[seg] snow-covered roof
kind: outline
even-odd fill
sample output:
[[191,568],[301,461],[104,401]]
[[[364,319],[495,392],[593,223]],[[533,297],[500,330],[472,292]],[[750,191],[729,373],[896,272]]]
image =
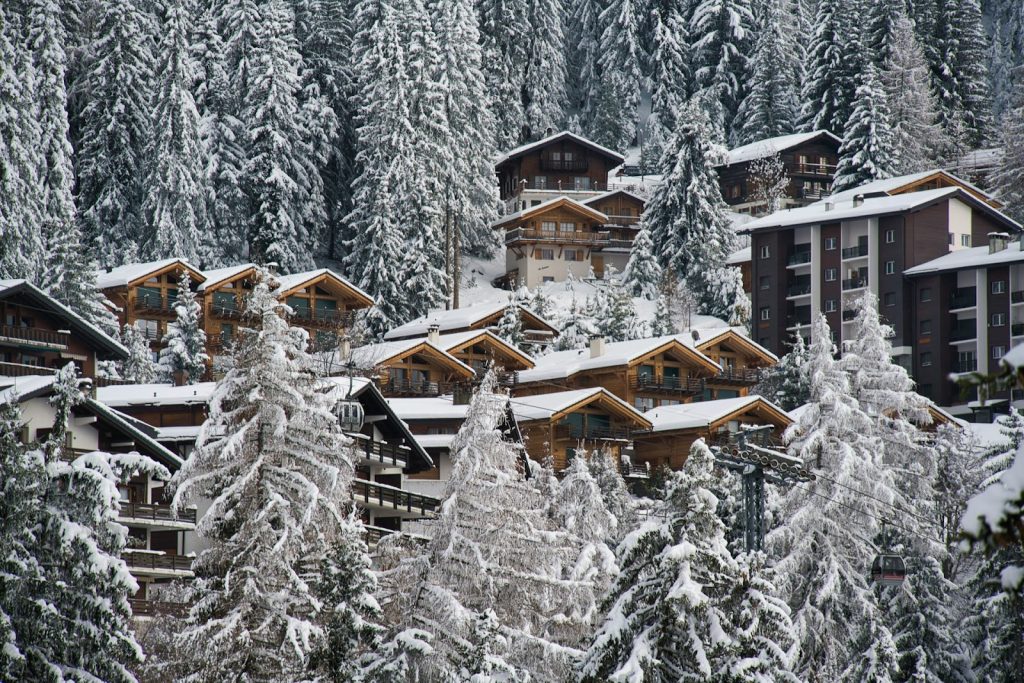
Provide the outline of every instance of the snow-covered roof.
[[793,134],[775,137],[757,141],[735,148],[729,151],[724,165],[729,165],[746,162],[768,157],[791,148],[810,141],[820,136],[825,136],[829,138],[838,146],[842,142],[839,138],[827,130],[817,130],[810,132]]
[[162,427],[156,428],[157,440],[161,442],[167,442],[194,441],[197,439],[202,426],[175,426],[173,427]]
[[128,264],[110,269],[97,271],[96,285],[99,290],[117,287],[126,286],[130,283],[157,271],[162,270],[171,265],[178,263],[199,274],[199,269],[180,258],[171,258],[151,262]]
[[417,443],[423,448],[449,448],[456,435],[454,434],[414,434],[413,436]]
[[[468,328],[504,310],[508,306],[507,302],[490,302],[449,310],[438,310],[430,311],[427,315],[395,328],[386,333],[383,338],[387,341],[412,337],[421,337],[426,335],[430,327],[437,326],[441,332]],[[549,328],[554,331],[555,327],[537,316],[524,306],[520,306],[520,311],[527,314]]]
[[954,251],[932,260],[915,266],[904,271],[904,275],[914,275],[971,268],[983,268],[995,265],[1024,261],[1024,252],[1021,248],[1024,243],[1017,241],[1009,243],[1006,248],[990,254],[988,245]]
[[602,387],[589,388],[514,398],[510,400],[513,413],[518,421],[548,420],[556,414],[565,410],[579,403],[600,395],[602,397],[617,404],[626,411],[633,414],[643,422],[647,421],[640,412],[632,406]]
[[653,424],[652,431],[662,431],[705,428],[718,421],[734,413],[759,403],[763,403],[772,409],[788,417],[786,411],[760,396],[752,395],[744,397],[730,398],[668,406],[662,406],[646,411],[643,415]]
[[744,263],[748,263],[752,261],[752,247],[748,245],[737,250],[728,256],[725,262],[730,265],[738,265]]
[[375,300],[370,295],[355,285],[344,278],[335,271],[328,268],[323,268],[314,270],[284,275],[277,275],[276,278],[280,285],[280,291],[284,292],[297,288],[310,281],[325,274],[329,275],[359,295],[372,302]]
[[437,397],[421,398],[386,398],[388,403],[400,419],[407,421],[428,420],[464,420],[469,408],[468,404],[456,404],[451,395]]
[[839,221],[905,212],[941,199],[955,195],[961,195],[963,190],[956,187],[945,188],[878,197],[865,197],[862,203],[855,206],[853,200],[855,194],[867,194],[861,191],[852,194],[842,193],[835,195],[827,202],[817,202],[807,206],[782,210],[755,220],[745,225],[740,232],[752,232],[763,229]]
[[367,369],[375,367],[385,361],[405,353],[421,345],[431,348],[454,364],[460,366],[471,374],[475,374],[474,370],[440,346],[436,345],[424,338],[409,339],[394,341],[387,341],[355,348],[351,352],[351,358],[357,367]]
[[609,220],[608,216],[583,202],[578,201],[570,197],[560,195],[513,213],[503,215],[492,221],[489,227],[495,228],[509,224],[528,216],[540,214],[553,207],[563,205],[575,209],[579,212],[591,216],[596,220],[606,224]]
[[599,357],[591,357],[591,348],[555,352],[535,359],[536,365],[534,369],[518,372],[518,381],[524,383],[566,378],[583,371],[626,364],[651,352],[669,342],[676,341],[684,345],[707,363],[719,369],[719,365],[695,348],[692,336],[688,333],[620,342],[606,343],[604,352]]
[[207,289],[212,288],[248,270],[257,267],[252,262],[238,265],[203,271],[206,280],[197,287],[197,291],[204,291]]
[[590,198],[585,199],[580,203],[589,205],[618,194],[624,194],[633,198],[643,203],[646,203],[647,199],[638,194],[629,190],[619,188],[621,189],[611,189],[607,191]]
[[570,139],[582,145],[616,160],[617,165],[623,163],[625,157],[620,154],[572,132],[566,131],[561,131],[534,142],[524,144],[505,153],[495,160],[495,167],[512,159],[556,141],[563,139]]
[[49,391],[55,381],[56,376],[51,374],[38,375],[15,377],[0,376],[0,404],[17,404]]
[[201,382],[196,384],[177,386],[169,384],[136,384],[101,387],[96,389],[97,399],[106,405],[114,407],[180,405],[204,404],[209,402],[216,385],[214,382]]

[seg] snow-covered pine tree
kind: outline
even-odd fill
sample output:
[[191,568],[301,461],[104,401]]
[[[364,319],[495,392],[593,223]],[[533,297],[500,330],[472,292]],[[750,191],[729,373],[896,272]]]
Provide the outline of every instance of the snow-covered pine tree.
[[1016,137],[1024,134],[1024,66],[1016,68],[1017,78],[1012,91],[1013,95],[1003,119],[999,138],[1003,146],[1003,156],[1002,161],[993,178],[997,196],[1006,205],[1005,210],[1008,214],[1018,220],[1024,219],[1024,149],[1014,141],[1022,138]]
[[875,66],[867,61],[858,77],[853,108],[845,127],[832,189],[837,192],[853,188],[870,181],[892,177],[895,168],[893,135],[890,127],[888,101],[884,90],[878,80]]
[[850,646],[856,654],[837,680],[853,682],[858,681],[870,681],[874,683],[894,683],[901,672],[899,666],[899,654],[889,627],[883,624],[877,616],[871,615],[865,623],[859,627]]
[[289,273],[312,268],[311,239],[319,235],[323,225],[323,196],[310,193],[310,172],[316,173],[317,163],[306,132],[301,127],[302,119],[299,98],[300,85],[298,70],[301,60],[295,43],[292,10],[281,0],[270,0],[260,8],[261,21],[251,55],[250,87],[240,116],[247,126],[248,156],[240,182],[252,206],[248,232],[249,258],[261,264],[276,263],[282,272]]
[[774,213],[782,208],[782,201],[785,196],[790,181],[780,154],[776,153],[753,161],[749,165],[751,177],[752,192],[754,201],[763,206],[762,210],[766,215]]
[[99,0],[96,4],[99,25],[86,51],[88,55],[84,73],[78,78],[76,95],[85,102],[77,122],[77,191],[82,229],[88,247],[103,266],[121,265],[125,244],[138,244],[139,236],[146,234],[143,213],[145,156],[152,129],[152,116],[155,20],[149,12],[151,4],[116,0]]
[[674,323],[669,298],[664,292],[658,294],[656,301],[655,313],[650,325],[651,336],[655,337],[676,334],[677,330]]
[[14,21],[20,16],[16,8],[0,8],[0,163],[4,167],[0,177],[0,278],[24,278],[37,282],[44,258],[42,236],[44,215],[49,207],[41,203],[49,198],[41,176],[48,161],[41,158],[40,145],[50,143],[43,139],[39,117],[40,109],[37,99],[41,96],[49,99],[49,94],[40,93],[38,89],[46,84],[37,83],[37,74],[28,51],[24,49],[19,24]]
[[203,378],[209,357],[206,351],[206,334],[201,323],[202,308],[196,294],[192,291],[190,277],[184,270],[178,284],[178,294],[174,306],[176,319],[167,323],[167,331],[161,342],[163,346],[159,355],[160,372],[165,379],[176,383],[195,384]]
[[660,164],[663,145],[676,128],[676,116],[686,101],[690,88],[692,75],[690,69],[689,40],[689,23],[686,4],[675,0],[659,0],[651,3],[649,21],[654,25],[651,31],[650,66],[650,79],[653,84],[653,91],[651,95],[651,115],[648,120],[643,152],[652,162],[644,164],[652,173]]
[[158,373],[158,365],[154,362],[152,352],[148,341],[141,331],[134,325],[125,325],[121,333],[122,342],[129,352],[128,358],[122,362],[122,366],[119,374],[134,383],[143,384],[155,381]]
[[810,386],[803,367],[807,360],[808,351],[803,336],[795,333],[789,350],[769,372],[769,376],[757,387],[759,393],[786,410],[792,410],[805,404],[810,399]]
[[801,95],[802,107],[800,115],[801,129],[805,131],[824,129],[842,137],[852,111],[856,84],[855,78],[863,61],[860,42],[857,38],[860,18],[854,16],[854,6],[844,0],[821,0],[814,16],[814,32],[808,52],[808,67]]
[[643,227],[638,233],[632,245],[629,259],[623,277],[630,292],[634,295],[653,300],[657,298],[662,277],[662,270],[658,261],[649,227]]
[[153,106],[153,132],[145,157],[146,172],[143,214],[147,229],[141,250],[149,259],[182,258],[193,262],[197,260],[199,245],[208,228],[206,205],[208,194],[204,167],[206,154],[201,137],[201,120],[192,95],[196,74],[190,50],[192,31],[192,4],[190,0],[171,0],[165,4],[161,38],[158,45],[159,65],[156,71],[156,94]]
[[527,50],[531,44],[529,18],[529,0],[481,0],[476,4],[480,25],[480,42],[483,54],[482,67],[487,88],[487,97],[494,120],[495,148],[500,151],[510,150],[521,142],[526,122],[526,114],[522,100],[525,72],[525,65],[531,60]]
[[888,46],[888,57],[881,65],[880,78],[889,108],[889,117],[893,139],[894,174],[904,174],[921,171],[936,166],[941,153],[947,145],[942,141],[943,131],[938,122],[937,105],[929,83],[928,66],[910,20],[904,13],[896,17],[892,39]]
[[631,290],[614,271],[609,265],[606,269],[606,292],[601,292],[604,305],[603,311],[594,314],[598,332],[609,341],[625,341],[643,337],[645,324],[638,318]]
[[933,443],[935,455],[935,475],[933,485],[934,502],[930,511],[939,539],[945,544],[946,552],[942,568],[944,577],[961,585],[967,577],[963,576],[965,564],[970,564],[970,558],[959,552],[960,530],[960,521],[969,498],[980,486],[984,476],[977,440],[971,431],[963,429],[956,425],[938,425]]
[[694,93],[703,95],[706,102],[716,102],[715,111],[721,115],[720,119],[713,118],[713,123],[731,144],[739,140],[734,124],[737,111],[748,91],[747,82],[748,65],[753,46],[753,19],[750,0],[699,0],[694,8],[690,24]]
[[600,491],[604,506],[616,521],[612,534],[608,539],[612,546],[617,545],[620,539],[634,527],[636,515],[634,501],[627,489],[618,463],[609,451],[591,451],[587,460],[591,474]]
[[195,600],[175,645],[189,656],[189,675],[201,681],[241,675],[266,680],[293,680],[301,676],[328,637],[351,644],[352,631],[331,632],[336,616],[350,626],[359,626],[336,609],[332,596],[353,608],[373,611],[368,582],[354,581],[341,590],[324,575],[369,565],[345,522],[353,465],[329,396],[320,390],[306,347],[309,335],[285,322],[283,306],[271,288],[277,285],[262,272],[247,303],[247,315],[255,326],[241,329],[231,368],[218,383],[210,403],[210,414],[200,433],[195,451],[173,480],[175,508],[201,497],[213,501],[197,525],[197,534],[209,545],[196,560]]
[[[900,32],[906,27],[901,21],[907,18],[905,5],[900,3],[881,2],[869,4],[865,7],[867,14],[867,22],[864,28],[863,45],[869,52],[869,57],[878,69],[882,69],[891,58],[895,43],[900,39]],[[910,24],[911,31],[914,25]]]
[[[892,512],[893,484],[881,462],[882,444],[874,434],[874,423],[850,394],[850,382],[834,357],[835,349],[826,319],[821,314],[812,322],[812,340],[803,369],[810,391],[810,401],[786,434],[791,454],[801,458],[805,466],[818,476],[811,482],[790,488],[778,512],[787,523],[772,530],[765,540],[769,553],[778,558],[771,574],[790,607],[801,647],[796,673],[811,680],[835,680],[852,663],[885,635],[878,603],[868,585],[864,569],[876,553],[871,540],[879,532],[879,521]],[[857,638],[863,624],[877,625],[877,635],[855,646],[850,637]]]
[[524,81],[523,99],[526,118],[526,138],[533,139],[543,137],[547,130],[557,131],[562,127],[565,117],[564,107],[567,99],[566,82],[566,40],[563,23],[565,14],[563,0],[529,0],[528,14],[530,43]]
[[567,86],[568,94],[584,130],[589,130],[600,94],[600,79],[599,66],[601,39],[601,32],[600,14],[604,4],[603,0],[579,0],[570,4],[569,16],[567,20],[567,33],[574,38],[567,42],[568,51]]
[[799,113],[799,56],[794,42],[796,38],[793,24],[780,0],[772,0],[765,3],[764,13],[752,51],[750,63],[749,88],[737,111],[737,133],[736,142],[740,145],[792,133],[796,130]]
[[959,28],[956,69],[958,74],[960,95],[964,106],[964,122],[968,131],[967,139],[972,148],[977,148],[987,141],[991,133],[991,97],[987,64],[987,57],[989,50],[989,39],[983,24],[982,13],[979,0],[959,0],[955,16]]
[[596,333],[595,321],[588,313],[587,307],[581,307],[577,300],[573,297],[568,311],[558,324],[561,331],[555,343],[555,349],[560,351],[565,350],[581,349],[586,346],[590,337]]
[[589,129],[589,137],[612,150],[625,150],[635,137],[640,95],[642,49],[640,42],[641,9],[637,0],[609,0],[599,16],[601,35],[599,63],[601,74],[601,92]]

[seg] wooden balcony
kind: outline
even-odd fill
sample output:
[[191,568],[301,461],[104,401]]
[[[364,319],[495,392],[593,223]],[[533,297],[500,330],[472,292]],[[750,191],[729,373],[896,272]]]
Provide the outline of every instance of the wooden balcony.
[[357,435],[354,447],[360,457],[371,462],[377,462],[392,467],[404,468],[408,466],[408,462],[410,451],[409,447],[372,440],[368,437],[362,438],[362,435]]
[[573,244],[592,245],[605,245],[610,239],[608,232],[579,231],[565,231],[557,230],[551,231],[522,228],[513,228],[506,232],[505,245],[528,243]]
[[422,495],[360,479],[355,479],[352,483],[352,496],[355,501],[366,506],[370,506],[424,516],[435,513],[440,503],[438,499],[428,496]]
[[589,166],[589,162],[587,158],[575,158],[570,160],[560,159],[554,159],[542,156],[540,160],[540,166],[543,171],[566,172],[584,172],[588,170]]
[[136,572],[154,572],[161,573],[170,572],[191,573],[194,558],[175,554],[162,554],[147,552],[125,552],[122,557],[130,570]]
[[11,341],[20,346],[40,346],[65,348],[69,345],[70,334],[66,333],[31,327],[5,325],[0,325],[0,342],[7,346]]
[[171,505],[156,503],[122,502],[119,517],[124,520],[138,520],[144,523],[151,522],[161,526],[165,525],[169,526],[180,525],[192,527],[196,524],[196,509],[192,508],[179,510],[178,514],[172,513]]
[[292,323],[299,326],[308,326],[326,328],[349,328],[354,324],[356,311],[314,309],[306,308],[293,308]]
[[222,302],[212,304],[210,308],[211,316],[223,319],[236,320],[240,319],[244,313],[244,309],[239,306],[237,302]]
[[605,225],[610,225],[626,227],[633,226],[639,224],[640,220],[640,216],[625,216],[608,214],[608,221]]
[[183,616],[187,614],[190,606],[186,603],[180,603],[150,600],[141,598],[129,598],[129,602],[132,612],[132,616],[137,618],[161,616]]
[[399,396],[422,397],[434,397],[450,393],[460,385],[453,383],[424,381],[394,378],[383,381],[378,381],[378,387],[385,396],[394,397]]
[[697,378],[681,377],[672,377],[637,375],[632,381],[632,388],[638,391],[647,392],[669,393],[681,395],[695,395],[703,393],[706,380]]
[[567,439],[574,440],[619,441],[629,441],[632,437],[632,430],[627,427],[608,427],[592,425],[581,426],[579,425],[561,424],[555,426],[554,435],[556,440],[563,440]]
[[54,374],[54,370],[43,366],[36,366],[16,363],[0,362],[0,376],[9,377],[22,377],[46,375],[50,375]]
[[154,296],[139,296],[135,300],[133,307],[134,311],[139,313],[152,314],[167,316],[176,315],[174,308],[177,302],[177,298],[170,298],[166,299]]
[[836,165],[825,164],[809,163],[803,164],[797,163],[794,167],[793,174],[806,175],[818,177],[830,177],[835,174]]
[[707,381],[719,384],[754,385],[760,382],[762,378],[762,370],[758,368],[726,368],[715,376]]

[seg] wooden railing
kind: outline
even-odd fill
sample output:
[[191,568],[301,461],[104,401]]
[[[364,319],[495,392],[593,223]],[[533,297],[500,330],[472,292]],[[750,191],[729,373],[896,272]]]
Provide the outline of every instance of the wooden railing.
[[408,457],[411,451],[408,447],[367,439],[358,439],[356,449],[364,459],[402,468],[408,466]]
[[0,362],[0,376],[13,377],[25,377],[30,376],[51,375],[55,373],[54,369],[49,368],[42,366],[37,366],[4,362]]
[[196,510],[192,508],[180,510],[176,516],[173,512],[170,505],[156,503],[122,502],[121,507],[120,518],[143,519],[157,521],[196,524]]
[[761,381],[762,375],[762,371],[758,368],[725,368],[713,378],[706,380],[712,382],[719,383],[756,384]]
[[804,175],[812,175],[829,176],[835,173],[836,166],[827,164],[809,163],[803,164],[797,163],[795,166],[795,172]]
[[70,335],[66,333],[31,327],[13,326],[4,324],[0,326],[0,337],[27,341],[42,344],[54,346],[62,346],[66,347],[69,343]]
[[231,319],[240,319],[243,313],[243,309],[236,302],[226,303],[225,302],[219,303],[214,302],[211,306],[211,314],[217,317]]
[[127,552],[122,555],[125,562],[129,568],[148,570],[191,571],[194,558],[173,554],[163,554]]
[[150,617],[160,615],[183,616],[188,613],[189,605],[186,603],[178,603],[150,600],[139,598],[129,598],[129,603],[134,617]]
[[705,384],[705,379],[682,377],[667,377],[659,376],[637,375],[633,380],[633,388],[640,391],[648,391],[669,392],[685,394],[698,394],[704,392]]
[[153,296],[139,296],[135,299],[134,310],[138,312],[157,313],[168,315],[175,313],[174,308],[177,302],[177,297],[165,299]]
[[564,424],[555,426],[555,439],[569,439],[604,440],[615,441],[628,441],[632,435],[632,430],[627,427],[618,427],[586,426]]
[[581,158],[568,160],[562,159],[554,159],[542,156],[540,160],[540,166],[542,170],[567,172],[576,171],[586,171],[589,166],[588,158]]
[[505,245],[522,241],[533,241],[572,244],[586,244],[603,243],[609,241],[609,233],[605,232],[579,231],[565,231],[557,230],[551,231],[520,228],[516,228],[506,231]]
[[352,494],[354,501],[366,504],[375,504],[380,507],[388,508],[426,515],[434,513],[441,502],[436,498],[389,487],[363,480],[355,479],[352,484]]
[[293,322],[299,325],[306,324],[316,326],[328,326],[351,327],[355,320],[356,311],[334,310],[329,310],[310,308],[293,308],[293,314],[292,318]]
[[396,395],[396,394],[431,397],[450,393],[458,384],[404,379],[389,379],[385,381],[379,381],[378,385],[382,393],[386,395]]
[[638,224],[640,220],[640,216],[628,216],[608,214],[608,220],[607,225],[630,226]]

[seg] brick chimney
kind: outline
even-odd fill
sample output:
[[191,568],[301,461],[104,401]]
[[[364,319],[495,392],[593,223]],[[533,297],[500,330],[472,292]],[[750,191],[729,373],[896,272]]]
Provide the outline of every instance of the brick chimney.
[[590,338],[590,358],[597,358],[603,356],[606,350],[606,345],[605,338],[601,335],[592,335]]
[[1009,238],[1008,233],[994,232],[987,233],[988,239],[988,253],[992,254],[1006,249]]
[[428,327],[427,332],[427,340],[432,344],[439,344],[440,330],[438,325],[434,324]]

